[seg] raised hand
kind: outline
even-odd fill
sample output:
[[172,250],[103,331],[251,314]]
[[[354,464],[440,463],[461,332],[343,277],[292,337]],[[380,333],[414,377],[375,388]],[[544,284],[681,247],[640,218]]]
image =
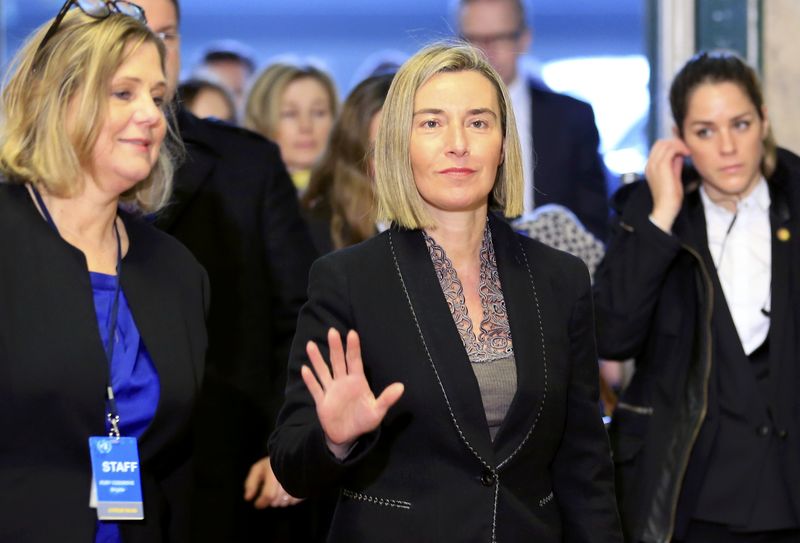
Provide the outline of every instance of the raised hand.
[[656,224],[664,231],[670,232],[675,219],[681,207],[683,199],[683,187],[681,179],[681,172],[684,162],[684,157],[689,156],[690,152],[686,145],[679,138],[659,139],[652,147],[647,163],[645,173],[653,199],[653,208],[651,216]]
[[403,393],[404,387],[402,383],[392,383],[376,398],[369,386],[364,374],[358,334],[352,330],[347,334],[347,351],[344,350],[340,334],[332,327],[328,332],[328,342],[330,357],[330,370],[317,346],[312,340],[307,343],[306,350],[314,371],[304,364],[301,369],[301,375],[315,402],[316,410],[330,450],[340,459],[344,457],[359,437],[376,429],[383,419],[389,408],[397,402]]

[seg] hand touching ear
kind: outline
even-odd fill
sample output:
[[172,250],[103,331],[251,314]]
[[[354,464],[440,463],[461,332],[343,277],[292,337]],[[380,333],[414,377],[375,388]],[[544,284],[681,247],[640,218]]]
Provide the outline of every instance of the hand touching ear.
[[653,199],[653,208],[650,216],[657,226],[666,232],[671,232],[672,226],[681,207],[684,194],[681,173],[685,158],[691,154],[688,148],[679,138],[660,139],[653,145],[646,166],[645,173]]

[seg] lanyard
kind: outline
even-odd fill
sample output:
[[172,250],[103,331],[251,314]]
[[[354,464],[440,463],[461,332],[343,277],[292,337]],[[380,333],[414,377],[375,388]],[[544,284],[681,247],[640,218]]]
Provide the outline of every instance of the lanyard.
[[[121,239],[115,217],[114,224],[114,229],[117,245],[117,254],[115,288],[105,351],[108,364],[108,377],[106,386],[107,412],[106,416],[111,428],[109,432],[109,437],[120,437],[119,424],[120,419],[111,383],[111,367],[115,342],[114,339],[119,309],[121,262]],[[31,186],[34,196],[48,224],[59,234],[58,230],[38,190],[32,184]]]

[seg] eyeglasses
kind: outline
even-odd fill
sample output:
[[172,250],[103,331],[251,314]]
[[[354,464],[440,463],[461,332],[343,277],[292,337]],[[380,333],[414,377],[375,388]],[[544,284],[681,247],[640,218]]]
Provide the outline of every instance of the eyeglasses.
[[122,0],[66,0],[38,47],[37,56],[56,32],[60,24],[72,5],[76,5],[84,14],[97,19],[103,19],[108,17],[113,13],[120,13],[132,17],[143,24],[146,24],[145,10],[136,4]]

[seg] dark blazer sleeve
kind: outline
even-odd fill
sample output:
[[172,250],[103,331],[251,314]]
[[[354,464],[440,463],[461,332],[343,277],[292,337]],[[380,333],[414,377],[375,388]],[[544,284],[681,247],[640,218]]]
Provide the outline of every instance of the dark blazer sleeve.
[[614,499],[613,471],[606,432],[601,422],[599,410],[599,378],[595,345],[592,300],[588,273],[582,265],[580,273],[575,273],[574,287],[579,294],[571,312],[568,332],[570,369],[567,387],[567,406],[564,433],[553,463],[554,490],[563,518],[563,541],[573,543],[621,542],[622,538],[616,503]]
[[348,298],[349,286],[341,252],[321,258],[315,262],[309,275],[308,301],[301,310],[289,359],[288,376],[284,405],[279,414],[276,428],[269,441],[272,468],[281,484],[292,496],[305,497],[320,493],[323,489],[335,486],[348,466],[358,463],[378,439],[379,430],[360,438],[355,447],[344,461],[337,460],[327,447],[314,402],[303,381],[300,372],[302,365],[311,365],[304,349],[308,341],[316,342],[326,361],[328,360],[327,333],[332,326],[344,336],[354,325]]
[[598,350],[601,357],[616,360],[623,360],[638,355],[647,337],[660,290],[669,267],[679,252],[681,245],[677,238],[664,232],[649,220],[652,201],[649,190],[644,181],[635,186],[624,187],[618,197],[625,200],[622,213],[612,230],[612,235],[604,258],[595,275],[595,302],[596,306]]

